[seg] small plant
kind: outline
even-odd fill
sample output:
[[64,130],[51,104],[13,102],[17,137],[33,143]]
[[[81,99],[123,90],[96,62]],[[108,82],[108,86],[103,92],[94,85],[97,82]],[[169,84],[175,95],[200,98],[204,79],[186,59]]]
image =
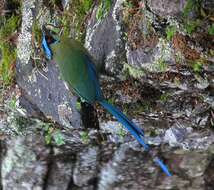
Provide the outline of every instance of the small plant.
[[214,35],[214,24],[210,25],[212,26],[209,26],[208,31],[209,36],[210,35]]
[[122,128],[120,128],[118,134],[121,138],[124,138],[126,135],[126,131]]
[[51,144],[53,140],[55,142],[57,146],[61,146],[61,145],[65,144],[64,137],[62,133],[58,130],[54,128],[54,126],[50,123],[42,123],[41,127],[44,129],[45,133],[45,140],[46,144]]
[[88,144],[89,142],[89,135],[87,131],[84,131],[80,133],[80,137],[82,141],[84,144]]
[[61,130],[55,130],[52,136],[54,141],[58,147],[59,146],[66,144],[65,143],[63,134],[59,131]]
[[160,58],[156,61],[158,62],[154,65],[154,69],[160,72],[164,72],[167,71],[168,66],[164,59],[162,58]]
[[165,93],[160,96],[160,101],[163,103],[167,102],[167,101],[170,97],[170,93]]
[[76,103],[76,108],[79,112],[81,109],[81,103],[82,102],[78,101]]
[[[69,8],[64,11],[62,16],[61,17],[60,21],[63,27],[63,33],[65,36],[69,36],[71,33],[72,37],[73,37],[83,43],[84,43],[85,33],[85,20],[94,2],[93,0],[74,0],[76,1],[72,1],[72,3],[69,7]],[[72,31],[71,29],[72,27]]]
[[193,13],[200,13],[201,7],[201,0],[188,0],[183,11],[184,27],[187,30],[185,31],[189,34],[193,34],[191,33],[193,32],[200,26],[202,21],[199,19],[194,19],[194,20],[190,18],[190,15]]
[[109,12],[112,4],[112,0],[102,0],[97,10],[96,17],[97,20],[100,20],[104,18]]
[[16,33],[18,28],[20,24],[20,17],[18,16],[14,16],[14,15],[7,19],[5,17],[3,20],[3,24],[0,29],[0,47],[2,55],[2,57],[0,65],[0,79],[3,83],[3,86],[7,86],[11,84],[13,80],[14,74],[14,70],[16,58],[16,48],[14,42],[13,42],[16,37]]
[[193,70],[193,71],[198,73],[202,71],[203,67],[203,63],[199,60],[199,61],[194,62],[192,66]]
[[193,9],[198,9],[198,3],[196,1],[198,0],[194,1],[196,0],[188,0],[185,6],[183,11],[183,15],[184,17],[188,17],[191,11],[195,10]]
[[200,26],[201,22],[198,18],[197,20],[192,21],[194,20],[187,20],[185,24],[184,25],[185,28],[187,33],[190,34],[191,34]]
[[177,30],[176,26],[168,26],[166,30],[167,38],[167,40],[171,41],[174,36],[175,35]]

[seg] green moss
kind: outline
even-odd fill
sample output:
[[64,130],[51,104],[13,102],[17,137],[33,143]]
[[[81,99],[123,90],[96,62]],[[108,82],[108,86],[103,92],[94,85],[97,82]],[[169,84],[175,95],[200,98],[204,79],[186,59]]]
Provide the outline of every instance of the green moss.
[[94,0],[74,0],[76,1],[72,1],[72,3],[69,7],[69,9],[64,11],[62,16],[61,19],[61,23],[63,27],[63,31],[65,36],[69,36],[71,32],[71,29],[75,31],[75,33],[71,36],[82,42],[84,42],[85,36],[85,20],[94,2],[92,1]]
[[188,0],[185,6],[183,11],[183,15],[184,17],[188,17],[191,11],[192,11],[197,8],[197,5],[195,0]]
[[214,24],[213,24],[209,26],[208,31],[209,36],[210,35],[214,35]]
[[118,132],[118,135],[122,138],[124,138],[126,135],[126,131],[122,128],[120,128]]
[[152,69],[159,72],[166,72],[168,68],[168,66],[164,59],[162,57],[158,59],[155,64],[154,64]]
[[[185,28],[187,33],[190,34],[196,30],[201,24],[202,20],[199,18],[200,14],[201,6],[201,0],[188,0],[183,11],[184,28]],[[193,14],[198,14],[197,18],[191,19],[190,16],[191,12]]]
[[87,131],[84,131],[80,133],[80,137],[82,141],[84,144],[88,144],[89,142],[89,135]]
[[0,65],[0,79],[3,84],[3,86],[7,86],[11,84],[13,80],[14,74],[14,69],[16,58],[16,48],[13,42],[13,38],[15,38],[16,32],[20,25],[20,17],[18,16],[14,16],[14,15],[9,18],[5,18],[5,16],[2,20],[2,24],[3,23],[0,29],[0,50],[2,54],[2,57]]
[[177,28],[176,26],[168,26],[166,30],[167,38],[167,40],[171,41],[175,34],[176,34]]
[[99,20],[103,19],[109,12],[112,4],[112,0],[102,0],[97,10],[96,15],[96,19]]
[[171,95],[170,93],[165,93],[160,96],[160,101],[163,103],[167,102]]
[[76,108],[79,112],[81,109],[81,103],[82,102],[78,101],[76,103]]
[[187,33],[189,34],[193,34],[191,33],[194,32],[201,24],[201,20],[197,19],[198,20],[187,20],[184,25],[185,28]]
[[125,65],[124,63],[123,71],[127,71],[129,75],[137,79],[138,78],[140,78],[145,75],[145,71],[142,69],[137,68],[126,63]]
[[197,73],[201,72],[203,68],[203,64],[202,60],[199,60],[195,61],[193,64],[192,62],[192,67],[193,71]]
[[54,141],[55,142],[57,146],[61,146],[61,145],[65,144],[65,140],[63,134],[59,131],[61,130],[56,130],[53,134],[52,136]]
[[34,39],[38,44],[41,44],[42,40],[42,31],[40,26],[38,22],[35,20],[33,23],[32,27],[32,31]]

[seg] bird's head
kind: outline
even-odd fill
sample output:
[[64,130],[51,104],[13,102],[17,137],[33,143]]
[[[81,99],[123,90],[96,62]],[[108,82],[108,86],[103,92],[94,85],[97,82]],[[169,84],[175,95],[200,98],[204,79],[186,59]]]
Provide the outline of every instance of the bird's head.
[[47,59],[51,60],[53,55],[53,53],[51,49],[51,45],[54,44],[58,43],[59,41],[60,32],[59,28],[57,28],[52,25],[48,25],[45,27],[44,25],[42,28],[42,46],[44,53],[47,58]]

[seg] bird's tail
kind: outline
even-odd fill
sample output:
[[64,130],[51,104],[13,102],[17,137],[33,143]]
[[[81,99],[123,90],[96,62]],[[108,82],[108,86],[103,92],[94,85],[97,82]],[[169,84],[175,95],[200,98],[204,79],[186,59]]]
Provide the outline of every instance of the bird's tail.
[[[113,106],[111,104],[104,100],[100,101],[100,104],[106,109],[114,116],[116,117],[116,118],[134,137],[147,151],[149,150],[149,146],[145,143],[144,138],[144,131],[139,128],[123,114],[120,110]],[[166,165],[158,158],[154,158],[155,163],[161,167],[161,168],[168,176],[172,176],[172,175],[169,171]]]

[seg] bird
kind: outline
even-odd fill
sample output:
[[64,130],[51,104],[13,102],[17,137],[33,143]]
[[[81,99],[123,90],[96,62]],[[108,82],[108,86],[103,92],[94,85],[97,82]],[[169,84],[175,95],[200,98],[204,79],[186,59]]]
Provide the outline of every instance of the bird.
[[[88,103],[92,105],[97,102],[100,104],[117,119],[136,140],[144,147],[145,151],[149,152],[150,148],[148,144],[145,142],[144,131],[140,128],[124,114],[117,108],[111,104],[105,99],[101,89],[100,84],[98,79],[98,75],[94,61],[92,57],[84,46],[79,42],[69,37],[63,35],[58,35],[50,32],[48,37],[43,29],[42,31],[42,43],[41,45],[45,55],[48,60],[52,60],[57,63],[62,79],[67,83],[68,87],[72,90],[82,99]],[[152,156],[154,161],[162,170],[167,176],[172,176],[172,174],[167,167],[160,158]],[[51,38],[49,37],[51,33]]]

